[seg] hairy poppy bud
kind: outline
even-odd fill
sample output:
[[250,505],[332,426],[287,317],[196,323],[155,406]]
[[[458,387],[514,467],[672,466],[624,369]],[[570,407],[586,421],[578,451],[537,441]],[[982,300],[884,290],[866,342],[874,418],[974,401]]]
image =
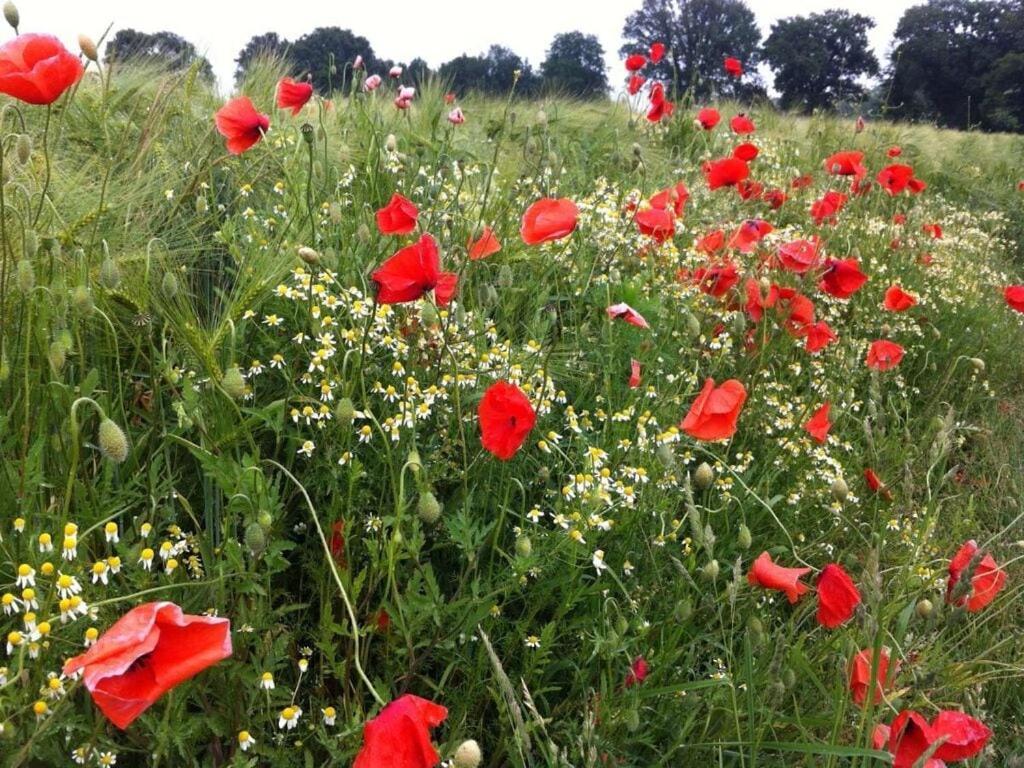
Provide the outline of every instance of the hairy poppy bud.
[[720,567],[718,561],[713,559],[704,566],[702,570],[704,576],[713,581],[717,578],[720,572]]
[[271,529],[273,522],[273,518],[271,514],[268,510],[261,510],[257,519],[258,524],[262,527],[264,531],[268,531]]
[[108,289],[115,289],[120,284],[121,278],[120,272],[116,263],[108,254],[100,266],[100,281],[102,285]]
[[787,689],[792,689],[796,683],[796,676],[795,672],[792,668],[788,667],[782,673],[781,681]]
[[631,732],[636,732],[640,726],[640,718],[639,711],[634,707],[627,712],[626,721],[627,729]]
[[694,315],[687,313],[685,320],[687,332],[691,338],[696,338],[700,336],[701,332],[701,327],[699,322]]
[[417,514],[422,521],[429,524],[433,524],[440,518],[442,510],[439,502],[432,492],[428,491],[420,495],[419,501],[417,507]]
[[343,219],[343,213],[341,205],[336,201],[332,201],[329,205],[328,209],[331,222],[336,225],[341,223]]
[[681,623],[687,621],[692,615],[692,602],[688,599],[678,602],[673,612],[674,618]]
[[550,469],[546,466],[541,466],[537,473],[537,477],[538,481],[542,483],[546,483],[550,480],[551,474]]
[[241,399],[245,393],[245,380],[238,366],[233,364],[224,373],[221,381],[221,385],[226,393],[234,399]]
[[20,20],[19,12],[15,4],[10,0],[4,3],[3,10],[4,17],[10,26],[17,32],[19,26]]
[[418,451],[414,449],[409,452],[406,463],[409,468],[414,474],[418,474],[422,470],[423,466]]
[[693,474],[694,485],[701,490],[706,490],[711,486],[714,481],[714,471],[707,462],[702,462],[696,469]]
[[312,145],[315,139],[314,132],[314,127],[308,122],[301,125],[300,130],[304,140],[308,145]]
[[122,429],[111,419],[106,418],[100,423],[97,443],[101,454],[110,461],[120,464],[128,457],[128,441]]
[[741,524],[738,532],[737,541],[738,545],[744,550],[749,549],[752,543],[752,536],[749,528],[745,524]]
[[971,358],[970,361],[976,372],[980,374],[985,372],[986,368],[986,364],[984,360],[979,358]]
[[436,306],[432,303],[428,301],[424,301],[420,303],[420,318],[424,325],[429,327],[437,324],[439,320],[439,316]]
[[335,416],[340,426],[346,428],[351,425],[355,417],[355,410],[353,401],[347,397],[342,397],[339,400],[335,409]]
[[90,291],[88,287],[83,285],[78,285],[72,291],[72,303],[75,309],[79,314],[86,315],[90,314],[94,307],[93,299]]
[[763,624],[759,618],[753,615],[749,620],[747,626],[752,640],[755,644],[760,643],[764,636],[764,629]]
[[320,259],[320,254],[313,248],[306,246],[302,246],[297,249],[297,252],[302,261],[309,265],[314,265],[318,263]]
[[621,636],[625,635],[629,628],[629,623],[627,619],[623,616],[619,615],[616,620],[615,627],[616,632]]
[[54,340],[49,347],[48,360],[54,373],[59,373],[63,368],[66,361],[66,357],[67,349],[63,343],[58,340]]
[[482,762],[482,752],[478,743],[474,740],[468,740],[460,744],[455,753],[453,760],[453,764],[454,768],[478,768]]
[[385,143],[385,147],[388,152],[395,152],[397,147],[397,137],[393,134],[388,134]]
[[24,253],[25,257],[30,258],[34,257],[38,251],[39,247],[39,242],[37,234],[34,230],[26,230],[24,234]]
[[511,267],[507,264],[502,264],[499,269],[498,280],[498,286],[504,289],[511,288],[514,283],[514,276]]
[[537,123],[542,126],[547,126],[547,116],[544,110],[538,110],[536,117]]
[[264,552],[266,545],[266,538],[264,529],[258,523],[254,522],[249,524],[246,528],[244,534],[244,544],[254,556],[258,557]]
[[638,158],[642,157],[642,148],[639,143],[634,143],[632,146],[632,151],[634,156]]
[[918,616],[922,619],[927,619],[933,614],[934,607],[931,601],[927,599],[922,599],[917,604],[915,609]]
[[515,549],[518,556],[525,558],[529,557],[532,553],[532,543],[530,538],[526,536],[521,536],[516,539],[515,545]]
[[368,226],[363,222],[357,229],[357,237],[360,242],[364,243],[368,242],[371,236],[370,230]]
[[179,283],[177,277],[171,272],[166,272],[163,277],[161,285],[161,289],[166,298],[173,299],[177,295],[179,288]]
[[16,144],[16,158],[20,165],[24,165],[30,160],[33,147],[32,138],[27,134],[22,134],[18,136]]
[[834,480],[831,486],[831,493],[834,499],[840,502],[845,502],[848,496],[849,490],[848,486],[844,479],[840,477]]
[[207,213],[208,209],[208,205],[207,201],[205,197],[201,195],[197,195],[195,202],[195,209],[197,214],[203,214]]
[[98,53],[95,42],[88,36],[84,34],[78,34],[78,43],[81,51],[86,58],[94,62],[98,62]]
[[671,445],[668,443],[663,443],[656,448],[656,455],[664,467],[669,468],[673,466],[675,462],[675,455]]
[[27,258],[22,258],[17,265],[17,275],[16,279],[19,290],[23,293],[27,293],[31,292],[35,285],[35,272],[32,262]]

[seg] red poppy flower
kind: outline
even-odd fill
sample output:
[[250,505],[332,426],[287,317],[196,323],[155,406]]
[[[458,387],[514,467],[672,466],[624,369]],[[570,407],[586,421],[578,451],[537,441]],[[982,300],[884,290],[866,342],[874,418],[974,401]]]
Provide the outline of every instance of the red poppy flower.
[[536,414],[529,400],[519,387],[506,381],[499,381],[489,387],[480,402],[478,412],[483,447],[501,460],[509,460],[516,454],[535,424]]
[[886,310],[896,312],[902,312],[916,305],[917,299],[912,295],[906,292],[898,285],[892,285],[886,291],[884,298],[883,305]]
[[298,114],[313,95],[313,85],[308,82],[300,82],[288,77],[280,79],[277,87],[276,100],[278,108],[291,109],[293,116]]
[[706,254],[711,255],[722,249],[725,243],[724,231],[720,230],[714,230],[696,241],[694,245],[695,249]]
[[774,229],[768,222],[758,219],[748,219],[741,224],[730,238],[727,247],[731,249],[736,249],[744,253],[749,253],[757,243],[761,241],[767,234],[771,233]]
[[825,193],[822,198],[815,201],[811,206],[810,213],[816,224],[820,225],[825,222],[834,223],[837,215],[845,205],[848,199],[846,195],[833,190]]
[[649,53],[650,61],[655,64],[659,63],[663,58],[666,48],[663,42],[655,42],[651,44]]
[[816,582],[818,599],[817,621],[823,626],[830,629],[837,627],[851,618],[856,608],[861,602],[861,596],[855,584],[843,568],[836,564],[827,564],[819,575]]
[[908,186],[913,177],[913,167],[903,164],[893,164],[884,168],[877,174],[876,179],[881,187],[882,186],[890,196],[894,196],[905,190]]
[[804,429],[819,443],[825,443],[829,432],[833,424],[829,419],[830,407],[830,403],[826,402],[825,404],[818,408],[809,421],[804,424]]
[[403,235],[411,233],[416,227],[418,216],[418,207],[399,193],[394,193],[388,204],[376,212],[376,219],[380,233],[387,235]]
[[693,278],[702,292],[720,299],[739,283],[739,276],[736,265],[730,262],[722,264],[703,267],[694,271]]
[[382,304],[406,303],[418,300],[431,290],[435,291],[435,301],[442,306],[447,305],[455,294],[457,286],[457,274],[441,271],[440,257],[436,243],[430,234],[423,234],[418,242],[401,249],[374,271],[371,276],[377,287],[376,301]]
[[741,113],[733,117],[730,122],[730,126],[733,132],[740,135],[744,135],[752,133],[755,131],[755,124],[746,115]]
[[385,706],[377,716],[364,725],[362,746],[352,768],[435,768],[441,760],[431,741],[429,729],[439,726],[446,718],[448,713],[446,708],[411,694],[407,694]]
[[810,239],[800,239],[781,244],[777,252],[779,262],[784,269],[799,274],[806,272],[818,266],[820,259],[820,240],[815,237]]
[[180,607],[170,602],[152,602],[140,605],[127,612],[84,653],[69,660],[64,664],[63,673],[66,677],[82,671],[85,685],[99,709],[120,729],[125,729],[166,692],[232,654],[229,619],[184,614]]
[[622,319],[629,324],[639,328],[648,329],[650,326],[640,313],[635,310],[625,303],[617,303],[606,308],[606,314],[611,319]]
[[1024,285],[1013,285],[1005,287],[1003,294],[1006,304],[1013,310],[1024,313]]
[[902,153],[901,147],[894,145],[888,149],[886,153],[889,158],[894,158],[899,157]]
[[747,142],[736,146],[733,151],[733,156],[745,162],[753,161],[759,155],[759,150],[757,146],[752,143]]
[[[949,564],[949,577],[947,581],[947,601],[959,606],[966,604],[967,611],[978,612],[991,603],[1005,584],[1007,575],[997,564],[992,555],[987,553],[977,560],[978,546],[974,540],[968,540],[958,551]],[[956,589],[969,565],[977,559],[971,580],[969,592]],[[954,598],[954,593],[959,596]]]
[[[914,768],[919,759],[930,747],[937,737],[926,719],[914,711],[904,710],[894,720],[889,730],[887,748],[893,756],[893,768]],[[930,759],[924,768],[944,768],[944,764],[935,759]]]
[[680,428],[693,438],[703,441],[715,441],[731,438],[735,433],[739,415],[747,396],[743,383],[733,379],[728,380],[717,386],[712,378],[707,378],[701,392],[691,406],[686,416],[680,424]]
[[941,239],[943,236],[943,230],[940,224],[936,223],[926,224],[922,226],[922,232],[929,235],[934,239]]
[[900,363],[905,353],[904,348],[899,344],[886,340],[876,340],[871,343],[866,358],[866,365],[870,368],[880,371],[885,371],[897,367]]
[[673,237],[675,230],[675,218],[672,211],[662,208],[650,207],[636,212],[635,219],[638,230],[643,234],[651,237],[661,243]]
[[632,389],[637,388],[641,382],[641,363],[635,359],[631,359],[631,369],[630,376],[628,380],[628,386]]
[[635,74],[630,77],[627,88],[629,95],[636,95],[642,88],[646,82],[646,78],[640,75]]
[[840,299],[848,298],[858,291],[868,281],[868,276],[863,273],[856,258],[849,258],[844,260],[827,259],[825,266],[826,268],[819,284],[821,290]]
[[521,230],[521,238],[527,245],[532,245],[564,238],[573,232],[577,225],[579,211],[575,203],[567,198],[543,198],[530,206],[522,217]]
[[892,500],[892,493],[873,469],[869,468],[865,468],[863,474],[868,488],[873,492],[883,496],[886,500]]
[[29,104],[40,105],[52,104],[66,91],[78,82],[83,74],[84,68],[79,58],[68,51],[58,39],[53,36],[27,33],[18,36],[0,46],[0,92]]
[[839,339],[831,327],[824,320],[819,322],[806,326],[803,330],[803,336],[805,340],[805,350],[813,355]]
[[677,217],[683,215],[685,205],[689,198],[690,194],[684,183],[680,181],[673,187],[666,188],[652,196],[649,201],[650,205],[655,208],[667,209],[671,209]]
[[344,533],[344,520],[338,520],[333,523],[331,527],[331,536],[329,542],[329,547],[332,557],[340,568],[344,569],[347,567],[346,548],[346,541]]
[[787,568],[774,563],[769,553],[765,551],[756,559],[748,573],[748,583],[753,586],[758,586],[783,592],[791,604],[795,604],[801,596],[809,591],[807,586],[800,581],[802,577],[811,572],[812,568]]
[[721,116],[718,110],[713,108],[703,108],[698,112],[697,119],[703,130],[711,130],[720,122]]
[[760,199],[763,192],[763,185],[759,182],[748,179],[737,184],[736,189],[741,199],[745,201]]
[[914,768],[922,756],[930,750],[936,742],[940,742],[923,768],[945,768],[947,761],[952,762],[967,759],[978,754],[983,750],[991,736],[991,730],[978,720],[964,713],[950,710],[941,710],[929,724],[919,713],[904,709],[889,727],[882,725],[876,727],[873,737],[873,743],[876,748],[886,747],[893,756],[893,768]]
[[249,98],[242,96],[229,101],[215,114],[215,123],[218,130],[227,140],[226,147],[231,154],[241,154],[259,141],[270,127],[270,121],[268,116],[257,111]]
[[991,730],[978,720],[962,712],[950,710],[941,710],[930,723],[936,739],[945,737],[945,741],[934,753],[934,759],[951,762],[969,759],[980,753],[984,748],[992,734]]
[[624,63],[627,70],[631,72],[635,72],[643,68],[647,62],[647,58],[642,54],[637,54],[639,53],[628,56]]
[[867,171],[863,163],[864,153],[859,151],[842,151],[834,154],[825,159],[823,164],[826,171],[831,174],[836,175],[863,177]]
[[790,185],[792,189],[797,190],[811,185],[814,180],[813,176],[809,174],[807,174],[797,177],[792,180]]
[[804,335],[807,327],[813,323],[814,317],[814,306],[812,301],[792,288],[772,286],[775,297],[774,301],[782,312],[784,325],[789,333],[794,336],[799,337]]
[[927,183],[915,177],[910,180],[907,185],[907,189],[911,194],[916,195],[923,191],[927,188]]
[[[860,705],[864,704],[868,691],[871,686],[871,672],[875,649],[869,648],[859,651],[853,658],[850,665],[850,676],[849,685],[854,703]],[[880,648],[877,666],[874,678],[874,691],[873,704],[877,705],[882,701],[888,681],[890,662],[890,656],[887,649]]]
[[742,64],[739,59],[732,57],[727,57],[724,61],[723,66],[724,70],[730,75],[736,77],[740,77],[743,72]]
[[666,98],[663,84],[657,81],[651,88],[649,96],[650,104],[650,108],[646,116],[647,120],[651,122],[658,122],[664,118],[671,116],[674,110],[674,103]]
[[490,226],[485,226],[481,235],[475,242],[471,240],[467,245],[468,253],[470,260],[480,260],[501,251],[501,245]]
[[631,665],[630,669],[625,678],[625,687],[629,688],[641,683],[645,680],[649,673],[649,666],[646,660],[641,656],[635,659]]
[[714,190],[726,186],[734,186],[749,177],[749,167],[744,161],[734,157],[729,157],[704,163],[702,170],[710,189]]
[[772,188],[763,194],[762,199],[774,210],[778,210],[785,203],[788,198],[784,191],[778,188]]

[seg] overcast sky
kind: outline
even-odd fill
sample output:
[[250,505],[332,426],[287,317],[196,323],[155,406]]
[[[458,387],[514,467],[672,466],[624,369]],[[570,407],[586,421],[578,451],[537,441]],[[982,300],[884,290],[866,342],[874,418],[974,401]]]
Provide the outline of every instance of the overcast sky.
[[[433,67],[463,53],[477,54],[492,44],[505,45],[535,65],[539,65],[552,38],[556,33],[577,30],[596,35],[606,50],[610,74],[616,77],[621,70],[617,55],[626,16],[641,5],[641,0],[301,0],[162,0],[15,0],[21,11],[21,31],[56,33],[71,48],[81,31],[97,39],[110,23],[114,30],[129,27],[148,32],[170,30],[190,40],[210,59],[222,90],[229,90],[233,81],[234,59],[250,37],[272,30],[291,40],[320,25],[348,28],[368,39],[379,57],[402,61],[421,56]],[[904,10],[925,0],[748,0],[765,36],[776,19],[842,6],[873,17],[878,22],[870,40],[883,66],[893,31]]]

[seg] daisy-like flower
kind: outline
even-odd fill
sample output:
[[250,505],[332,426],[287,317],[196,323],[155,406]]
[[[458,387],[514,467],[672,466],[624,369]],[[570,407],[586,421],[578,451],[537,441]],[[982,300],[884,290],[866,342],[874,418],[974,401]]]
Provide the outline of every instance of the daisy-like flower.
[[48,533],[44,532],[39,535],[38,540],[38,545],[40,553],[48,553],[53,551],[53,547],[52,536]]
[[269,671],[262,674],[260,682],[260,687],[266,690],[274,690],[275,686],[274,675]]
[[109,566],[111,573],[116,574],[120,572],[122,564],[120,557],[116,556],[112,556],[106,559],[107,565]]
[[170,558],[167,562],[164,569],[166,575],[170,576],[177,569],[179,565],[178,561],[174,558]]
[[604,553],[603,549],[597,549],[594,553],[592,560],[592,563],[598,574],[598,577],[605,569],[606,571],[608,567],[604,560]]
[[155,554],[153,549],[147,547],[142,550],[138,561],[142,566],[144,570],[151,571]]
[[6,651],[8,655],[12,654],[16,648],[20,647],[24,641],[24,638],[21,632],[14,630],[7,634]]
[[109,575],[109,567],[105,561],[98,561],[93,564],[91,571],[93,584],[100,582],[104,585],[108,585]]
[[30,587],[34,587],[35,583],[35,577],[36,571],[29,565],[24,563],[19,565],[17,572],[16,585],[21,588]]
[[310,440],[307,440],[302,443],[301,447],[296,452],[303,455],[307,458],[311,457],[316,447],[314,442]]
[[65,692],[62,680],[55,672],[49,672],[47,678],[47,682],[45,688],[45,694],[52,699],[60,698]]
[[4,615],[10,615],[17,612],[19,609],[19,604],[16,597],[12,594],[8,592],[0,596],[0,605],[3,609]]
[[119,543],[119,533],[117,524],[112,520],[105,525],[104,529],[106,541],[109,543]]
[[110,752],[103,752],[98,755],[97,764],[100,766],[111,766],[115,765],[117,761],[117,757],[116,753]]
[[84,634],[84,646],[88,648],[95,644],[99,636],[99,632],[97,628],[93,627],[89,627]]
[[16,533],[23,533],[25,526],[25,520],[21,517],[17,517],[13,522],[13,528]]
[[321,710],[325,726],[333,726],[335,725],[337,713],[334,707],[329,706]]
[[541,642],[539,636],[534,635],[530,635],[525,638],[525,643],[526,647],[533,649],[539,649],[541,646]]
[[87,745],[83,745],[74,749],[71,754],[72,759],[76,764],[83,765],[87,762],[89,755],[90,747]]
[[62,547],[62,559],[69,561],[75,560],[77,556],[77,536],[65,536]]
[[139,530],[141,538],[148,538],[152,531],[153,527],[151,523],[147,522],[141,525]]
[[162,542],[159,548],[159,555],[161,559],[166,561],[172,556],[173,550],[173,545],[170,541],[166,541]]
[[27,610],[39,610],[39,605],[36,596],[35,590],[32,588],[27,588],[22,591],[21,599],[23,607]]
[[298,666],[300,673],[305,673],[308,669],[309,663],[307,659],[303,658],[298,660]]
[[278,728],[285,730],[289,730],[293,729],[297,726],[299,718],[301,717],[302,711],[299,707],[293,706],[288,706],[281,710],[278,722]]
[[237,739],[239,747],[243,752],[247,751],[257,743],[249,731],[243,730],[238,733]]
[[58,576],[55,584],[60,598],[68,598],[81,592],[82,588],[75,576],[58,572]]
[[46,701],[40,699],[34,703],[32,708],[38,720],[47,716],[51,712]]

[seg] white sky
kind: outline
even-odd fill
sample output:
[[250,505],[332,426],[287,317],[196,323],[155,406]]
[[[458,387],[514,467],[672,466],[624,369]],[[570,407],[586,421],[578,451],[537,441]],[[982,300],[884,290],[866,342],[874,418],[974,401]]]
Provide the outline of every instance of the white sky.
[[[111,22],[114,30],[129,27],[148,32],[170,30],[190,40],[211,62],[223,91],[232,87],[235,57],[251,36],[271,31],[291,40],[318,26],[340,26],[368,38],[378,56],[399,61],[421,56],[433,67],[462,53],[477,54],[492,44],[505,45],[537,67],[555,33],[577,30],[597,35],[606,51],[611,81],[616,84],[622,71],[617,55],[626,16],[641,6],[641,0],[387,0],[246,0],[19,0],[15,0],[21,10],[21,31],[54,33],[75,51],[77,36],[81,31],[97,39]],[[874,17],[878,24],[872,35],[872,44],[883,66],[893,31],[904,10],[925,0],[747,0],[766,36],[774,19],[839,7],[843,7]]]

